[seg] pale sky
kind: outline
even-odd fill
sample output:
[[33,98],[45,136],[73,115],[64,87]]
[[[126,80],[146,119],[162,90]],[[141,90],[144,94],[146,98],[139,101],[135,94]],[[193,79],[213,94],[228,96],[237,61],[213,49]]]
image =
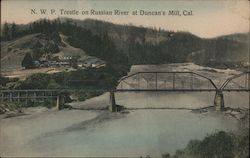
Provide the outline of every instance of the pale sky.
[[[73,0],[69,1],[63,0],[1,0],[1,23],[7,22],[21,24],[25,24],[40,18],[47,18],[51,19],[59,17],[68,17],[76,19],[83,19],[90,18],[108,21],[119,24],[132,24],[137,26],[154,27],[158,28],[160,27],[166,30],[179,31],[188,31],[201,37],[212,37],[234,33],[249,32],[249,23],[250,19],[249,16],[250,12],[249,11],[250,3],[246,0],[225,0],[221,1],[215,0],[186,0],[182,1],[180,0],[176,1],[170,0],[122,0]],[[160,16],[138,16],[130,15],[122,16],[88,15],[60,15],[60,9],[71,10],[76,10],[80,11],[93,9],[98,10],[107,10],[112,11],[116,9],[132,12],[136,10],[157,11],[166,11],[166,15],[169,10],[179,10],[182,15],[180,16],[168,16],[170,15]],[[56,15],[49,14],[45,15],[38,14],[36,15],[31,15],[31,9],[36,9],[37,12],[41,9],[47,9],[49,12],[52,8],[56,10]],[[193,16],[185,16],[181,13],[185,10],[193,12]]]

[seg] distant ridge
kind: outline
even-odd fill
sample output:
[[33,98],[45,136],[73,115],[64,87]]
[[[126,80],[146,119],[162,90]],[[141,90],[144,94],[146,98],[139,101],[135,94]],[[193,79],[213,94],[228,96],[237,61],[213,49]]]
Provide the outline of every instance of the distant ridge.
[[[238,33],[220,36],[213,38],[202,38],[187,32],[177,32],[161,29],[141,27],[130,25],[112,24],[114,23],[99,20],[87,19],[81,20],[66,18],[58,18],[54,20],[47,20],[52,23],[56,21],[62,23],[68,23],[82,29],[91,31],[90,32],[95,36],[103,40],[104,36],[108,41],[113,43],[115,47],[113,53],[114,57],[120,53],[124,54],[129,65],[136,64],[163,64],[170,63],[193,62],[200,65],[221,68],[236,68],[245,67],[249,62],[249,54],[248,50],[249,44],[249,33]],[[81,41],[88,37],[80,37],[79,35],[77,40],[72,37],[70,43],[73,47],[80,48],[89,55],[100,56],[97,51],[94,53],[87,49]],[[22,30],[28,29],[32,24],[31,22],[30,24],[17,26]],[[42,19],[34,22],[38,23],[44,19]],[[74,35],[67,35],[73,37]],[[92,47],[98,47],[97,45]]]

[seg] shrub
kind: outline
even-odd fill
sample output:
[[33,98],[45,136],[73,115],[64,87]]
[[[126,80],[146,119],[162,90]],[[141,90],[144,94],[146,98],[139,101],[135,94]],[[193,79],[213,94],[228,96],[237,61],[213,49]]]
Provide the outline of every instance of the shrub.
[[49,74],[37,73],[38,74],[34,74],[28,77],[24,82],[24,84],[22,88],[25,89],[45,89],[48,85],[50,80],[50,76]]
[[244,158],[249,157],[249,134],[245,135],[246,136],[236,135],[232,133],[228,133],[223,131],[219,131],[206,137],[201,141],[197,140],[191,140],[184,150],[177,150],[173,158],[194,158],[192,157],[199,158],[233,158],[237,157],[240,158]]
[[50,80],[47,87],[49,89],[59,89],[61,87],[54,79],[50,79]]

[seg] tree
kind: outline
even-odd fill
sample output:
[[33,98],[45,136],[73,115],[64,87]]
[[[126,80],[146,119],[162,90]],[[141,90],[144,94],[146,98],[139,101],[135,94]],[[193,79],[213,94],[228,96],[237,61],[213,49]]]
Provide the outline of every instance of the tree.
[[31,89],[42,89],[47,88],[51,78],[49,74],[37,73],[35,74],[34,74],[26,78],[28,79],[25,80],[25,84],[28,85],[24,88]]
[[24,69],[32,68],[33,67],[33,63],[32,58],[30,53],[27,53],[22,61],[22,66],[26,68]]
[[10,38],[9,33],[9,29],[10,31],[8,24],[5,22],[3,26],[2,35],[3,39],[5,40],[9,40]]
[[10,31],[10,39],[12,39],[16,37],[17,29],[17,27],[15,23],[14,22],[11,24]]
[[61,87],[54,79],[50,79],[50,80],[47,87],[49,89],[59,89]]
[[59,48],[57,44],[54,42],[49,42],[45,44],[45,49],[44,47],[45,51],[45,52],[50,53],[54,54],[52,53],[58,53],[59,52]]
[[78,67],[77,60],[76,58],[72,58],[69,62],[70,62],[70,66],[75,69],[79,68]]

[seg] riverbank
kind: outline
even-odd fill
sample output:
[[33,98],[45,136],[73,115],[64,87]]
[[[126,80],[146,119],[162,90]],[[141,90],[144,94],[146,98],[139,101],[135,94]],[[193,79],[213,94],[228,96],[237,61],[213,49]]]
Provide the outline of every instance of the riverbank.
[[[158,156],[164,153],[169,153],[174,154],[176,150],[184,148],[188,143],[190,139],[203,139],[209,133],[220,131],[235,132],[239,131],[240,123],[236,118],[226,114],[226,112],[218,114],[217,112],[208,110],[207,112],[202,111],[180,110],[169,109],[164,110],[160,109],[150,110],[143,109],[137,110],[130,110],[129,113],[111,113],[105,110],[84,110],[66,109],[59,111],[55,109],[48,109],[41,107],[33,107],[22,110],[26,115],[16,117],[0,118],[1,136],[0,150],[1,156],[9,156],[13,157],[20,156],[48,157],[55,156],[101,156],[140,156],[147,155]],[[116,147],[116,151],[112,150]]]

